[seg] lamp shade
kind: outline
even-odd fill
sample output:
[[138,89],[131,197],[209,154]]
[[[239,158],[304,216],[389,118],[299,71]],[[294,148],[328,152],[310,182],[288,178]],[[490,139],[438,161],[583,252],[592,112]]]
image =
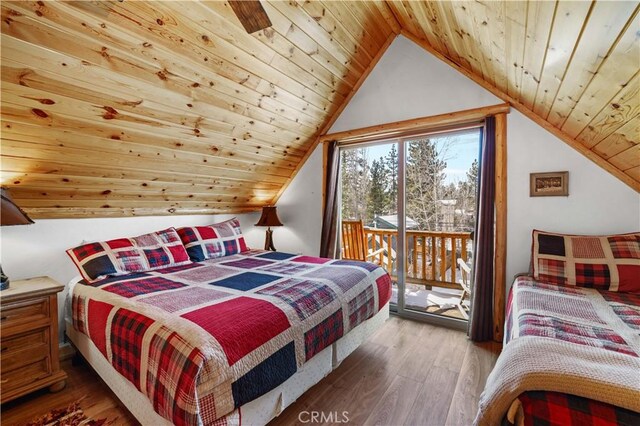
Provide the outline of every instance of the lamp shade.
[[8,192],[5,188],[0,188],[1,203],[0,204],[0,226],[23,225],[31,224],[35,223],[26,215],[26,213],[19,208],[12,199]]
[[262,212],[261,216],[255,226],[283,226],[279,219],[277,215],[276,208],[275,206],[264,206]]

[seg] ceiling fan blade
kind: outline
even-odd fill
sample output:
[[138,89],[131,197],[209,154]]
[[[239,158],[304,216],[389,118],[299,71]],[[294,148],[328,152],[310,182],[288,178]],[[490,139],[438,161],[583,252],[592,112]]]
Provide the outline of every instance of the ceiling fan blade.
[[252,33],[270,27],[272,24],[266,12],[262,6],[259,0],[228,0],[229,4],[247,32]]

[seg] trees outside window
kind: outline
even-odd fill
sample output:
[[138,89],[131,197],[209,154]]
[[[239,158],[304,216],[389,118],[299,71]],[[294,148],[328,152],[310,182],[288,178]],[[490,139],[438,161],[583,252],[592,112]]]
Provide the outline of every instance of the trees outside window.
[[[468,139],[444,135],[406,141],[407,150],[405,170],[406,176],[406,215],[417,223],[416,229],[435,231],[472,231],[474,226],[478,172],[477,147],[478,141],[473,141],[476,146],[469,146]],[[365,225],[373,226],[376,216],[397,215],[398,154],[397,144],[393,143],[382,147],[343,149],[341,155],[342,215],[344,219],[362,220]],[[471,152],[475,158],[466,162],[463,169],[450,169],[449,165],[454,163],[459,167],[459,156],[469,157]]]

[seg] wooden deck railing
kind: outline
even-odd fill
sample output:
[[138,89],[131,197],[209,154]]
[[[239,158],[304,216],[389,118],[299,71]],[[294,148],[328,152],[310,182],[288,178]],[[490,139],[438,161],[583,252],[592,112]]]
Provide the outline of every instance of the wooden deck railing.
[[[406,266],[406,281],[409,283],[458,289],[462,289],[458,282],[457,258],[462,258],[466,263],[471,253],[471,232],[448,232],[409,230],[406,234],[407,255]],[[387,270],[393,278],[397,278],[397,230],[391,229],[365,228],[365,233],[369,250],[375,251],[381,248],[386,249],[377,255],[377,259],[372,259]]]

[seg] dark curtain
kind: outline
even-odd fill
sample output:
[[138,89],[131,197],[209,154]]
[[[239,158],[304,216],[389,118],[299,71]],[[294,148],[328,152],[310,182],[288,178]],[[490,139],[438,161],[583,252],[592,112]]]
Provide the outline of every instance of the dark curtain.
[[474,267],[474,274],[469,331],[470,340],[479,341],[493,340],[493,310],[494,270],[495,190],[495,117],[488,117],[485,122],[484,131],[481,142],[479,177],[475,234]]
[[328,149],[325,182],[325,201],[321,237],[320,256],[327,258],[334,258],[336,253],[337,239],[338,199],[338,187],[340,172],[340,160],[338,144],[336,141],[330,141]]

